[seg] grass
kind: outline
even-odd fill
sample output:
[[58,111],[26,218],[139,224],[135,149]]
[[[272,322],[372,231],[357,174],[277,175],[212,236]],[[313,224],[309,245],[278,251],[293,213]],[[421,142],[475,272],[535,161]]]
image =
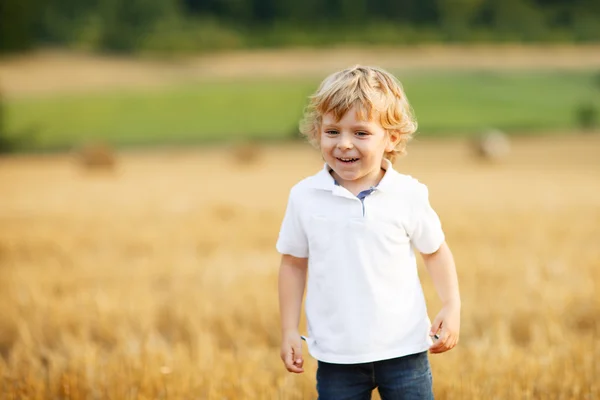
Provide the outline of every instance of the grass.
[[[49,148],[66,147],[93,139],[102,139],[117,144],[143,144],[203,142],[249,138],[256,139],[284,139],[290,137],[295,130],[307,97],[319,83],[318,79],[298,80],[244,81],[222,81],[200,82],[154,90],[137,90],[91,93],[13,100],[7,104],[7,123],[9,132],[33,132],[37,138],[28,145],[32,148]],[[419,120],[421,132],[434,135],[448,135],[467,134],[493,127],[510,132],[568,130],[576,127],[576,108],[582,103],[591,99],[597,103],[600,95],[593,72],[413,72],[398,73]]]
[[421,130],[438,134],[462,132],[473,132],[492,127],[509,131],[523,131],[566,130],[576,128],[575,111],[582,101],[595,98],[600,100],[600,87],[594,87],[595,74],[589,73],[555,72],[499,73],[484,72],[474,73],[461,72],[454,74],[444,74],[408,76],[405,80],[405,88],[420,121]]

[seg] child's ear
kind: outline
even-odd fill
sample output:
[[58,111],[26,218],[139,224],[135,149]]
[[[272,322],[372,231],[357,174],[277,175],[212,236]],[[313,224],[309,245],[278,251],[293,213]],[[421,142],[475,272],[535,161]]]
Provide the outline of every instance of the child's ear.
[[386,152],[390,152],[394,150],[400,141],[401,137],[401,135],[399,131],[395,130],[389,130],[388,133],[388,142],[385,148]]

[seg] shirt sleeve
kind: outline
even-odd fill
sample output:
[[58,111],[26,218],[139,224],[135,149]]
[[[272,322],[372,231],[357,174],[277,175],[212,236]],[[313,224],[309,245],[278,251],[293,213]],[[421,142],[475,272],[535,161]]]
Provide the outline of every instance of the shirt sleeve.
[[278,240],[276,244],[276,248],[279,253],[289,255],[300,258],[308,258],[308,241],[300,219],[300,214],[296,204],[297,200],[293,190],[291,190],[287,206],[283,221],[280,230]]
[[418,183],[413,201],[413,206],[411,218],[411,227],[410,240],[414,247],[420,252],[425,254],[429,254],[433,253],[439,249],[446,238],[442,229],[441,222],[437,214],[430,205],[429,198],[428,189],[423,183]]

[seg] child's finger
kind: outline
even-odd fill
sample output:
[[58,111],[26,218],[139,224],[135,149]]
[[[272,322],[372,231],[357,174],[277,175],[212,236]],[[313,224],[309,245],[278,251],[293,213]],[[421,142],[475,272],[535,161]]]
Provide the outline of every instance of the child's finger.
[[300,343],[297,344],[292,346],[292,348],[294,351],[294,362],[297,363],[298,363],[302,361],[302,344]]
[[437,316],[436,317],[433,322],[430,329],[430,335],[432,336],[436,334],[440,331],[441,327],[443,321],[441,317]]
[[444,351],[444,344],[442,343],[436,343],[430,347],[429,350],[432,353],[440,353]]
[[458,343],[458,336],[454,335],[453,334],[452,341],[452,342],[449,348],[451,349],[455,347]]
[[448,336],[450,336],[446,333],[448,332],[442,331],[439,337],[430,348],[431,353],[437,353],[442,352],[446,350],[445,347],[446,343],[448,340]]
[[446,351],[450,350],[455,347],[458,342],[458,335],[447,332],[443,332],[440,336],[440,340],[430,347],[430,351],[433,353],[442,353]]
[[287,368],[289,372],[297,373],[301,373],[304,372],[303,368],[300,366],[299,366],[292,364]]
[[300,344],[294,345],[293,348],[293,361],[294,365],[301,367],[302,367],[303,363],[302,350],[301,342]]
[[293,352],[291,348],[290,350],[286,352],[284,362],[285,365],[288,370],[293,364]]
[[293,347],[290,347],[289,351],[286,353],[286,357],[285,362],[287,368],[289,369],[295,366],[294,352]]
[[302,365],[297,365],[295,362],[294,358],[293,349],[289,349],[291,350],[287,353],[285,360],[285,364],[286,368],[289,372],[300,373],[304,371],[302,367]]
[[296,373],[300,373],[304,372],[303,368],[292,364],[293,365],[287,366],[287,370],[290,372]]
[[455,347],[457,342],[456,336],[453,335],[450,340],[449,339],[447,343],[446,342],[447,350],[449,350]]

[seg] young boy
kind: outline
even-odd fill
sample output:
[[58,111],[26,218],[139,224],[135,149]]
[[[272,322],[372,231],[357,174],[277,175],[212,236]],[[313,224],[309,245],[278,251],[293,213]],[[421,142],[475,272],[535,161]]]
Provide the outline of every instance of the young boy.
[[[289,372],[303,373],[302,339],[306,340],[310,354],[318,360],[317,391],[321,400],[368,399],[377,387],[382,399],[433,399],[432,380],[427,351],[441,353],[453,348],[458,342],[461,305],[453,257],[446,243],[439,218],[429,204],[427,187],[415,179],[395,171],[391,165],[396,155],[402,154],[416,127],[408,102],[400,84],[392,75],[378,68],[357,66],[329,75],[310,99],[300,131],[321,151],[326,166],[319,173],[303,180],[292,188],[276,248],[282,255],[279,279],[279,292],[282,332],[281,358]],[[418,275],[413,247],[421,253],[443,305],[442,309],[430,325]],[[306,309],[308,332],[306,337],[300,335],[298,329],[302,299],[307,282]]]

